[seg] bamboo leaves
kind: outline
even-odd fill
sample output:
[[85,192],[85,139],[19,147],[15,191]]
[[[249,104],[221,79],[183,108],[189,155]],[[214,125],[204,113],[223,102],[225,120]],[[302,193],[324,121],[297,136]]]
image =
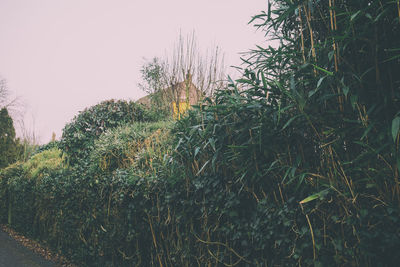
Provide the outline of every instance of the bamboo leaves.
[[307,197],[298,203],[300,204],[304,204],[312,201],[318,199],[322,199],[329,193],[329,189],[324,189],[326,190],[323,190],[317,193],[311,195]]
[[393,140],[395,143],[400,130],[400,114],[399,114],[392,120],[392,124],[391,131]]

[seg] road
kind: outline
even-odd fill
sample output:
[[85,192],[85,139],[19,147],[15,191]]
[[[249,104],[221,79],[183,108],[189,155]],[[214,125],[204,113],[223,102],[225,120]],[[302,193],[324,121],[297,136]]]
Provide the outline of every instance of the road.
[[0,229],[0,267],[55,267],[57,266],[53,263],[36,254],[28,249],[24,247],[13,239],[5,232]]

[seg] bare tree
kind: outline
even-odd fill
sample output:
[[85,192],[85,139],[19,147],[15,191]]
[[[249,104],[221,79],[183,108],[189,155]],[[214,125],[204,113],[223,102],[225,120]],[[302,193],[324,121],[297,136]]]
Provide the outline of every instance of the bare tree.
[[10,98],[11,93],[8,88],[7,80],[0,76],[0,108],[6,108],[10,114],[13,120],[14,126],[18,135],[19,141],[25,146],[25,152],[28,145],[32,150],[39,142],[39,138],[34,130],[34,124],[32,129],[26,126],[24,119],[26,112],[26,106],[23,102],[19,97],[14,97]]
[[7,102],[9,94],[7,86],[7,81],[4,79],[0,77],[0,108],[7,107]]
[[199,91],[204,95],[211,95],[217,89],[221,89],[224,85],[226,68],[224,64],[224,56],[219,47],[215,47],[203,53],[199,48],[195,33],[193,32],[185,37],[181,33],[179,36],[178,41],[175,45],[172,55],[166,57],[166,63],[167,69],[165,76],[166,81],[169,85],[173,85],[183,81],[194,84]]
[[17,119],[21,118],[23,116],[23,112],[21,110],[21,106],[23,106],[19,98],[18,97],[14,97],[10,99],[10,92],[7,85],[7,80],[3,78],[0,75],[0,108],[7,108],[7,109],[15,121],[15,119]]
[[142,77],[145,82],[145,86],[139,84],[140,87],[147,92],[158,96],[164,103],[164,108],[167,104],[170,110],[171,103],[175,104],[179,113],[180,103],[185,102],[187,107],[195,97],[196,101],[206,96],[211,96],[215,90],[225,87],[225,72],[224,57],[219,46],[209,50],[204,53],[199,49],[197,40],[194,32],[184,37],[181,33],[174,47],[172,53],[166,55],[164,59],[155,58],[151,61],[146,63],[142,69]]

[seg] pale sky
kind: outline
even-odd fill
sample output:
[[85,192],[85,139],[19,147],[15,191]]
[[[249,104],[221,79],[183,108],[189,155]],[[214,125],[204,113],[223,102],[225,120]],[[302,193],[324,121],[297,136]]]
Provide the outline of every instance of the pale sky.
[[83,109],[108,99],[137,99],[145,94],[136,86],[140,81],[140,69],[144,62],[144,58],[150,59],[156,56],[162,56],[171,51],[181,31],[183,35],[195,31],[200,49],[205,49],[219,46],[225,54],[225,64],[238,66],[241,62],[239,53],[247,51],[257,45],[266,45],[264,33],[247,24],[251,17],[266,9],[267,0],[146,0],[0,0],[0,76],[8,81],[8,89],[26,104],[25,124],[30,130],[34,130],[42,143],[49,142],[53,131],[60,138],[64,125],[69,122]]

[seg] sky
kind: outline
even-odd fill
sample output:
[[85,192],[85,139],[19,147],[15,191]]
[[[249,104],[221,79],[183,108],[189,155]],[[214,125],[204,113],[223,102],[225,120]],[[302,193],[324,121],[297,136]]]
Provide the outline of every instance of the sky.
[[162,57],[171,51],[179,36],[180,32],[184,35],[195,33],[201,51],[217,46],[224,52],[226,66],[237,66],[241,64],[239,53],[245,52],[258,45],[266,46],[266,39],[263,32],[248,24],[251,17],[266,9],[267,0],[145,0],[0,0],[0,77],[7,80],[9,91],[23,102],[25,131],[35,133],[41,143],[46,143],[51,140],[52,132],[59,139],[65,124],[70,122],[79,111],[108,99],[136,100],[146,94],[136,85],[141,82],[140,69],[146,61],[156,56]]

